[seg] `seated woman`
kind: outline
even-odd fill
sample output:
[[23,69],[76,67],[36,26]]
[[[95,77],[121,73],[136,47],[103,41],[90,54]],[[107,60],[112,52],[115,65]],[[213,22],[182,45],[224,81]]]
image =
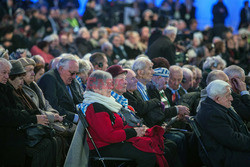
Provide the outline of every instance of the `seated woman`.
[[[102,156],[118,157],[125,158],[129,158],[135,160],[138,166],[143,167],[154,167],[157,159],[157,163],[159,164],[159,160],[156,152],[150,150],[148,142],[147,137],[141,137],[146,135],[145,134],[146,129],[145,126],[139,127],[133,127],[125,126],[126,122],[120,112],[122,105],[116,102],[114,98],[111,95],[111,91],[113,88],[113,82],[111,74],[106,72],[97,70],[92,73],[89,78],[87,84],[87,90],[84,95],[84,99],[83,103],[78,106],[84,114],[89,125],[88,129],[94,140]],[[89,138],[86,139],[88,143],[90,151],[90,155],[97,154]],[[165,165],[168,166],[167,162],[163,160],[161,165]],[[158,139],[153,140],[157,143]],[[143,144],[143,148],[141,147]]]
[[[5,107],[11,110],[15,110],[15,114],[25,113],[25,118],[26,116],[27,121],[23,122],[15,126],[15,129],[23,125],[28,125],[31,123],[37,124],[48,125],[49,123],[48,117],[45,115],[41,115],[41,113],[31,99],[26,95],[22,89],[23,83],[24,83],[23,78],[25,76],[26,72],[21,63],[20,60],[12,60],[10,62],[12,66],[7,84],[9,89],[7,97],[12,99],[10,103],[9,101]],[[24,151],[26,155],[26,162],[25,166],[51,166],[55,166],[55,161],[57,152],[55,143],[48,138],[43,138],[40,142],[32,147],[27,146],[21,151]],[[14,143],[12,144],[20,142],[20,140],[17,140],[12,142]],[[20,129],[18,133],[25,133]],[[24,138],[23,142],[26,143],[27,140]],[[25,134],[22,135],[25,137]],[[31,117],[32,119],[28,119]],[[14,140],[16,139],[11,139]]]

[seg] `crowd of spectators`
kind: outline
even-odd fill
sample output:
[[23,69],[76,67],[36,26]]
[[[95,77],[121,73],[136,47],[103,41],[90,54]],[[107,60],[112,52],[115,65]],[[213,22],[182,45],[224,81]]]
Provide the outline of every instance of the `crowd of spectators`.
[[[225,27],[224,22],[228,14],[227,8],[221,0],[213,6],[213,27],[207,27],[203,30],[198,29],[198,23],[195,17],[196,9],[192,0],[186,0],[182,3],[177,0],[164,0],[159,8],[152,3],[137,0],[131,3],[120,1],[99,1],[91,0],[87,2],[86,10],[81,17],[77,11],[79,4],[77,0],[61,1],[49,1],[42,0],[37,2],[5,0],[0,2],[0,116],[0,148],[0,167],[13,166],[63,166],[69,147],[78,148],[70,145],[75,132],[80,130],[78,110],[84,112],[91,133],[102,154],[109,156],[119,156],[132,159],[140,166],[154,166],[156,162],[160,166],[202,166],[203,161],[201,153],[198,157],[198,144],[193,138],[193,132],[187,124],[188,116],[196,116],[197,120],[206,137],[204,141],[214,165],[234,166],[241,156],[244,161],[243,166],[250,163],[248,159],[250,148],[250,133],[246,130],[238,129],[237,120],[246,129],[250,118],[250,97],[249,92],[250,78],[250,10],[248,1],[245,2],[240,14],[241,19],[239,26],[238,33],[234,35],[232,27]],[[53,138],[44,137],[35,147],[27,146],[27,137],[21,127],[32,124],[40,124],[54,128],[56,132]],[[212,129],[221,125],[230,125],[231,129],[226,127],[219,129],[221,134],[229,133],[227,141],[232,138],[232,142],[225,142],[226,138],[221,136]],[[149,149],[146,140],[159,142],[160,148]],[[209,105],[213,105],[216,110],[230,113],[225,115],[216,115]],[[224,117],[223,124],[212,120],[214,117]],[[94,148],[88,139],[90,154],[94,154]],[[122,111],[127,110],[131,113],[129,119]],[[213,92],[216,86],[220,87],[223,91]],[[213,154],[216,148],[220,148],[220,154]],[[130,119],[138,121],[135,125],[129,123]],[[156,137],[156,132],[164,138]],[[222,99],[221,95],[226,95],[226,99]],[[65,128],[58,130],[57,126]],[[234,133],[242,137],[237,138]]]

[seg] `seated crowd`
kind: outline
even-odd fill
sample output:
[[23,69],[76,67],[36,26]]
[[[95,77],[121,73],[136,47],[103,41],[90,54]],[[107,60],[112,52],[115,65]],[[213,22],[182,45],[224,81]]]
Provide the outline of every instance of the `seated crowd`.
[[[181,29],[180,25],[183,21],[163,18],[161,14],[152,27],[142,21],[136,28],[119,23],[110,27],[98,26],[95,19],[85,18],[85,27],[73,10],[59,14],[57,8],[51,8],[48,17],[43,10],[34,9],[30,11],[28,19],[24,20],[25,12],[22,8],[16,10],[13,20],[8,21],[7,16],[1,18],[0,35],[0,108],[0,167],[19,166],[45,167],[66,166],[87,166],[89,158],[79,160],[76,155],[71,155],[72,149],[78,149],[86,152],[88,156],[97,156],[97,152],[89,136],[82,138],[86,134],[80,131],[81,121],[79,112],[83,113],[88,125],[88,130],[102,156],[128,158],[132,160],[131,166],[150,167],[190,167],[208,165],[207,158],[213,166],[233,167],[238,166],[246,167],[250,166],[250,123],[250,77],[249,34],[246,29],[237,34],[233,35],[231,28],[225,28],[220,37],[212,35],[214,28],[201,31],[187,27]],[[206,149],[208,158],[204,153],[196,139],[193,130],[189,125],[189,118],[193,116],[202,135],[201,139]],[[88,149],[82,149],[75,142],[78,133],[80,133],[82,142],[87,141]],[[34,130],[43,134],[38,137]],[[92,0],[87,7],[91,7]]]

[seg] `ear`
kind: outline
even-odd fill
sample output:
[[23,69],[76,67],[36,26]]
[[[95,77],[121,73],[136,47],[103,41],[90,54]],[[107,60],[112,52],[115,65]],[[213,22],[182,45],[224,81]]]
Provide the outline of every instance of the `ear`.
[[96,64],[95,66],[94,64],[94,69],[97,70],[101,70],[101,68]]
[[61,65],[58,70],[59,73],[61,73],[63,69],[63,67]]
[[215,102],[218,103],[219,103],[220,99],[219,95],[218,97],[217,95],[214,99]]
[[138,70],[137,72],[138,78],[142,78],[143,74],[144,74],[144,70]]

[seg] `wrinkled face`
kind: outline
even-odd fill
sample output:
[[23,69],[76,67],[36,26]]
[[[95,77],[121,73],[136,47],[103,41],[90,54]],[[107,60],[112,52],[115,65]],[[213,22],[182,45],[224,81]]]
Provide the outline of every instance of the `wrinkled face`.
[[137,70],[142,72],[140,72],[141,74],[140,76],[141,82],[145,82],[146,83],[151,81],[154,73],[153,67],[153,63],[151,62],[146,62],[146,66],[144,70]]
[[181,82],[183,78],[183,76],[182,72],[178,71],[172,71],[174,72],[170,72],[170,75],[168,83],[170,88],[175,89],[173,90],[177,90],[178,89]]
[[188,75],[185,77],[186,79],[185,83],[181,83],[182,87],[186,90],[187,90],[192,87],[193,87],[193,75]]
[[0,64],[0,83],[5,84],[7,83],[9,76],[10,71],[10,67],[8,65]]
[[39,82],[37,81],[41,78],[45,71],[44,68],[41,68],[35,75],[35,82]]
[[68,66],[62,67],[59,68],[59,72],[62,79],[65,84],[66,85],[70,85],[72,81],[72,80],[76,78],[76,74],[77,74],[79,70],[79,66],[77,62],[73,61],[69,61],[68,64]]
[[33,65],[29,65],[25,67],[26,73],[26,74],[23,79],[24,79],[24,80],[28,85],[32,82],[33,82],[35,78],[34,67]]
[[114,89],[113,87],[114,92],[115,92],[120,95],[121,95],[126,92],[127,84],[128,82],[126,80],[126,73],[122,73],[124,74],[121,74],[115,77],[113,81],[114,85]]
[[101,83],[101,85],[100,89],[93,89],[93,91],[107,97],[110,97],[111,96],[111,92],[113,88],[113,81],[112,79],[108,79],[103,83]]
[[227,108],[230,108],[231,107],[231,103],[233,100],[233,96],[232,98],[230,87],[227,87],[227,91],[224,95],[218,96],[217,96],[215,101],[219,104]]
[[23,77],[23,75],[17,77],[13,80],[8,79],[10,80],[9,81],[15,89],[23,88],[22,87],[24,82]]
[[136,74],[133,72],[135,71],[129,70],[128,69],[127,78],[126,76],[127,84],[127,90],[132,91],[132,92],[136,90],[137,89],[137,85],[138,79],[137,81]]
[[163,90],[165,85],[166,85],[168,81],[168,77],[157,76],[153,76],[153,79],[152,79],[155,83],[157,87],[159,90]]

